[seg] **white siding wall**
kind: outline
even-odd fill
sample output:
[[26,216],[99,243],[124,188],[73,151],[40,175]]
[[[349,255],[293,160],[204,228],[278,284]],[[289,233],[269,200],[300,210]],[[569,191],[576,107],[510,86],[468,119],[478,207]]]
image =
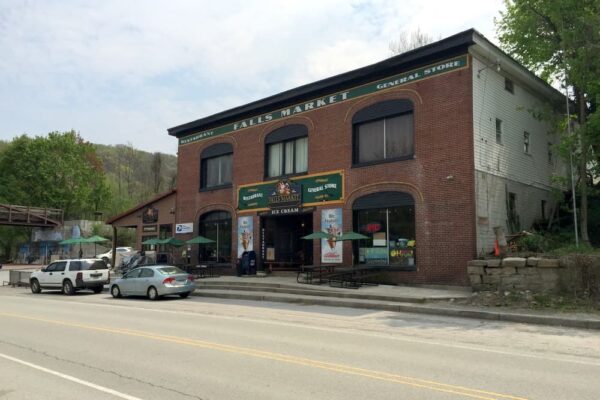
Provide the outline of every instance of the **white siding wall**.
[[[485,64],[473,56],[473,108],[476,190],[478,251],[490,251],[493,247],[495,237],[493,227],[502,226],[506,233],[510,233],[507,224],[507,192],[516,193],[516,207],[519,217],[521,230],[529,230],[533,221],[542,217],[541,199],[547,202],[546,218],[555,205],[550,192],[552,187],[551,177],[559,167],[554,155],[552,164],[548,160],[548,142],[555,143],[558,138],[549,122],[536,119],[530,110],[542,110],[543,100],[530,92],[519,81],[514,80],[514,95],[505,89],[505,77],[502,70],[498,72],[494,67],[485,68]],[[502,144],[496,143],[496,118],[502,120]],[[524,131],[529,132],[529,155],[524,152]]]

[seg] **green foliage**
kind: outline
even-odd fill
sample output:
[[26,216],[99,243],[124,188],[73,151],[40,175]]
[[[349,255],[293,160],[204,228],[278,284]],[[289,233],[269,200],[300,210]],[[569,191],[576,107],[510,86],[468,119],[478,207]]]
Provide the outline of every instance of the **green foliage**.
[[103,206],[109,195],[108,189],[105,183],[102,163],[96,155],[93,145],[84,141],[76,132],[72,131],[63,133],[53,132],[46,137],[37,137],[33,138],[23,135],[14,139],[0,154],[0,202],[13,204],[64,209],[65,217],[80,217],[84,214],[93,212]]
[[[586,200],[589,186],[593,186],[594,178],[599,176],[600,156],[600,116],[597,110],[600,93],[600,16],[600,0],[505,0],[506,10],[497,21],[498,35],[503,48],[512,56],[550,83],[565,82],[572,88],[572,95],[574,118],[578,123],[571,136],[562,135],[561,143],[555,147],[563,158],[577,166],[580,181],[579,187],[582,200],[581,216],[584,221],[580,224],[582,240],[589,241]],[[566,120],[556,126],[559,132],[566,132]]]
[[163,193],[175,187],[177,170],[177,160],[176,156],[159,153],[150,153],[134,149],[132,144],[111,146],[96,145],[98,156],[102,159],[105,168],[107,181],[111,196],[105,208],[105,214],[107,218],[120,213],[132,207],[141,202],[149,199],[160,193]]
[[531,252],[543,252],[548,248],[548,244],[547,240],[544,236],[540,234],[535,233],[530,235],[526,235],[517,239],[517,246],[519,250]]

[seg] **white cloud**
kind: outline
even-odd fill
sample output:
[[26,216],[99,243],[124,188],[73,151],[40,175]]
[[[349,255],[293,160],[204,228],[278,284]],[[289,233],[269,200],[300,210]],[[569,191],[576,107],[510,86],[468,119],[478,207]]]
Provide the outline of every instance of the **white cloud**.
[[165,133],[167,128],[181,124],[307,83],[379,61],[389,55],[388,44],[402,31],[408,32],[418,27],[429,34],[447,36],[473,26],[492,39],[492,19],[501,7],[501,0],[436,2],[377,0],[331,0],[292,2],[270,0],[247,2],[242,0],[213,2],[155,0],[83,2],[73,0],[49,1],[0,2],[0,139],[9,139],[20,133],[43,134],[53,130],[76,129],[88,140],[101,143],[131,143],[144,149],[176,152],[176,140]]

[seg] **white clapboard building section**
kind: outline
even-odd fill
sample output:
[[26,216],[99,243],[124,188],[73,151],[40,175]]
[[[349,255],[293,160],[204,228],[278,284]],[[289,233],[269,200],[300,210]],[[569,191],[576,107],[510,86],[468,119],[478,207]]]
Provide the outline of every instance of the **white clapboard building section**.
[[495,238],[494,227],[502,227],[507,234],[522,230],[530,230],[534,222],[549,218],[557,204],[551,189],[559,187],[552,180],[553,175],[565,175],[564,165],[552,151],[552,145],[558,141],[560,134],[549,120],[549,116],[560,117],[565,112],[565,100],[561,94],[528,71],[481,37],[481,42],[470,49],[473,60],[473,107],[475,182],[477,219],[476,223],[478,252],[492,251]]

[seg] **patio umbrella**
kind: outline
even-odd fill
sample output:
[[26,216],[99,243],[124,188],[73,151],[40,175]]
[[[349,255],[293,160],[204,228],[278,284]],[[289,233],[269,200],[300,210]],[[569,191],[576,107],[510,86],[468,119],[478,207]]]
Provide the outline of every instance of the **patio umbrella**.
[[184,241],[173,237],[169,238],[168,238],[160,240],[157,241],[158,244],[164,244],[169,245],[175,247],[180,247],[184,245],[185,243]]
[[187,244],[203,244],[214,243],[215,241],[211,239],[202,236],[198,236],[184,242]]
[[141,244],[148,245],[154,245],[159,244],[159,239],[155,238],[151,238],[151,239],[146,240],[141,243]]
[[92,237],[85,239],[85,243],[93,243],[94,245],[94,255],[98,254],[97,253],[96,248],[97,243],[109,241],[110,239],[105,238],[97,235],[92,236]]
[[75,238],[72,238],[64,240],[58,243],[61,245],[67,245],[78,244],[80,245],[79,254],[81,259],[82,255],[82,249],[81,244],[83,243],[87,243],[87,239],[83,237],[79,237]]
[[352,231],[348,231],[350,232],[343,233],[340,237],[337,238],[338,241],[355,240],[365,239],[369,239],[369,237]]
[[318,231],[302,237],[300,238],[306,240],[319,239],[327,239],[331,236],[328,233],[320,231]]

